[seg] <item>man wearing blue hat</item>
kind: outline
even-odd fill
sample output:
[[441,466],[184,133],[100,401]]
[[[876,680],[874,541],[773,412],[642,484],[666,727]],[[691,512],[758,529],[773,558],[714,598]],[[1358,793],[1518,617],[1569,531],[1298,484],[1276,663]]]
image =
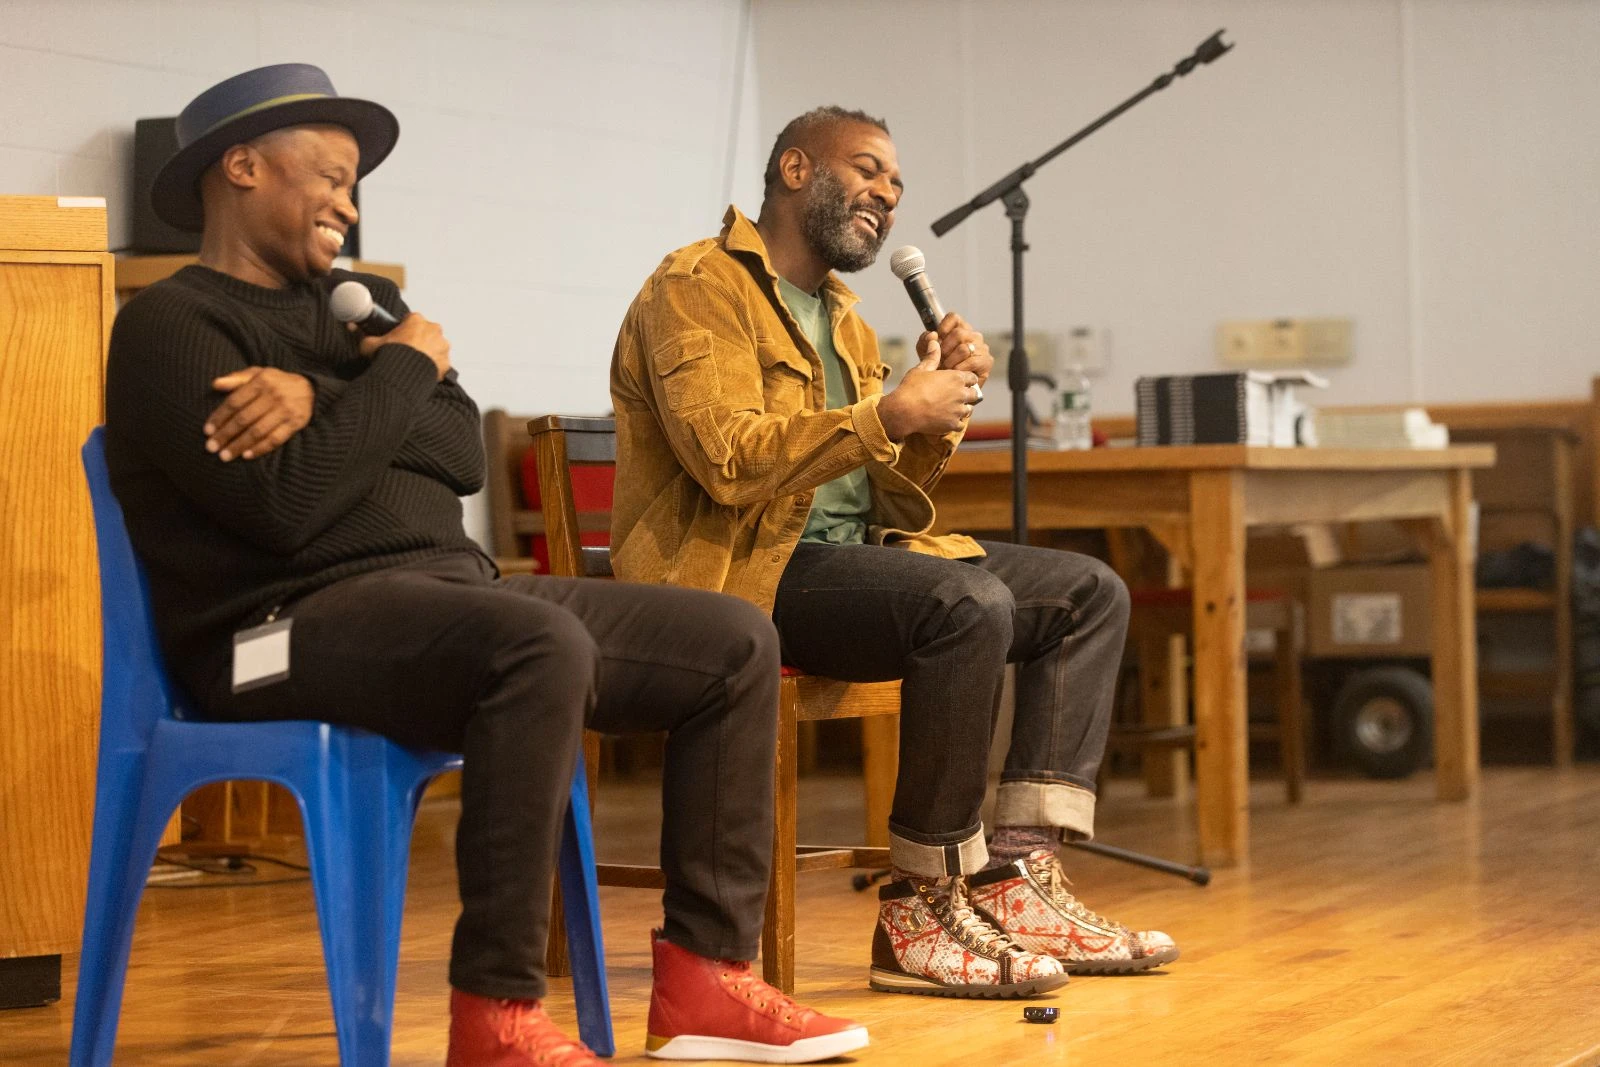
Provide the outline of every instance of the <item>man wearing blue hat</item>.
[[[207,715],[232,721],[318,717],[375,730],[405,744],[465,753],[457,858],[462,907],[451,958],[450,1065],[594,1064],[590,1051],[561,1034],[542,1011],[544,950],[559,824],[584,725],[609,732],[668,731],[661,860],[666,876],[664,929],[657,936],[652,1010],[674,1024],[655,1056],[797,1062],[829,1057],[866,1045],[865,1028],[799,1007],[752,975],[769,869],[778,664],[776,633],[760,612],[730,597],[695,591],[540,577],[503,578],[462,529],[460,497],[480,488],[484,467],[477,408],[459,385],[440,325],[408,311],[390,282],[333,268],[346,231],[357,220],[351,189],[393,149],[399,124],[383,106],[338,96],[321,69],[290,63],[249,71],[203,92],[178,118],[179,150],[159,174],[151,200],[167,222],[204,232],[199,263],[144,291],[118,315],[108,364],[107,435],[112,482],[148,575],[158,630],[171,668]],[[363,338],[334,319],[328,285],[355,277],[400,321],[387,335]]]

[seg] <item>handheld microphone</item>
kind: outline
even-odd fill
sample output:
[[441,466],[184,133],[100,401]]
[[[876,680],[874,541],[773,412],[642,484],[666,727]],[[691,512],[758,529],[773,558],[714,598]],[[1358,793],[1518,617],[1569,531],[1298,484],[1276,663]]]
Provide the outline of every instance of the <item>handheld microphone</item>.
[[902,281],[925,329],[934,332],[945,315],[926,271],[925,258],[918,248],[909,245],[900,248],[891,255],[890,270]]
[[393,330],[399,323],[393,315],[375,302],[368,288],[359,281],[347,280],[335,287],[330,294],[330,308],[335,318],[344,323],[354,323],[361,332],[369,336],[380,336]]

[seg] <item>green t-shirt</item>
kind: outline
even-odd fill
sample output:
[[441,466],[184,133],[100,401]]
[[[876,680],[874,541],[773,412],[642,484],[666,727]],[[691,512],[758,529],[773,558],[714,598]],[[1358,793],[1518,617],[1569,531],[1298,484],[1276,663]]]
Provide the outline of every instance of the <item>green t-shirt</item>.
[[[801,540],[834,544],[862,544],[865,540],[871,504],[870,483],[865,467],[860,467],[817,487]],[[831,318],[825,299],[806,293],[781,278],[779,284],[780,295],[819,356],[824,371],[827,407],[831,410],[851,405],[857,401],[853,384],[847,380],[846,369],[834,346]]]

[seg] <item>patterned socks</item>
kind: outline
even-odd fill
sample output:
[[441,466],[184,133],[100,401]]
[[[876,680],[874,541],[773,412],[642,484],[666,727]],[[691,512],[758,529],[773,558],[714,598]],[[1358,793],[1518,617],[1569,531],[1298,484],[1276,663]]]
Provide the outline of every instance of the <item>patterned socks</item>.
[[906,881],[923,884],[936,891],[947,891],[951,878],[947,876],[939,877],[931,877],[906,870],[896,866],[891,868],[890,881]]
[[1002,826],[997,828],[988,845],[989,859],[983,870],[992,870],[1025,858],[1035,851],[1041,849],[1056,850],[1060,845],[1062,837],[1060,828],[1049,826]]

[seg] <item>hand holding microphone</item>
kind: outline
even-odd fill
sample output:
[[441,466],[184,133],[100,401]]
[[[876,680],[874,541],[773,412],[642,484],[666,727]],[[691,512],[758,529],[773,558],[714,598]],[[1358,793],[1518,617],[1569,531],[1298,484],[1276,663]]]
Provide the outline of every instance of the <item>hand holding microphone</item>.
[[904,246],[894,252],[891,258],[891,270],[904,284],[908,294],[927,332],[919,341],[919,347],[931,335],[937,335],[941,353],[940,366],[946,369],[966,370],[978,376],[980,386],[988,380],[994,361],[981,334],[974,330],[957,314],[944,312],[927,273],[924,255],[915,246]]
[[906,373],[897,387],[880,402],[879,414],[890,437],[897,441],[912,433],[944,434],[960,428],[983,397],[982,384],[994,364],[980,333],[971,330],[958,314],[944,312],[927,275],[924,258],[918,249],[906,245],[891,256],[891,270],[905,283],[909,297],[928,331],[918,339],[919,364]]
[[335,317],[353,330],[366,334],[359,346],[362,355],[371,358],[382,345],[394,343],[404,344],[421,352],[435,363],[438,378],[442,380],[450,368],[450,345],[438,324],[413,311],[400,321],[374,301],[368,288],[359,281],[348,280],[335,287],[330,295],[330,308]]

